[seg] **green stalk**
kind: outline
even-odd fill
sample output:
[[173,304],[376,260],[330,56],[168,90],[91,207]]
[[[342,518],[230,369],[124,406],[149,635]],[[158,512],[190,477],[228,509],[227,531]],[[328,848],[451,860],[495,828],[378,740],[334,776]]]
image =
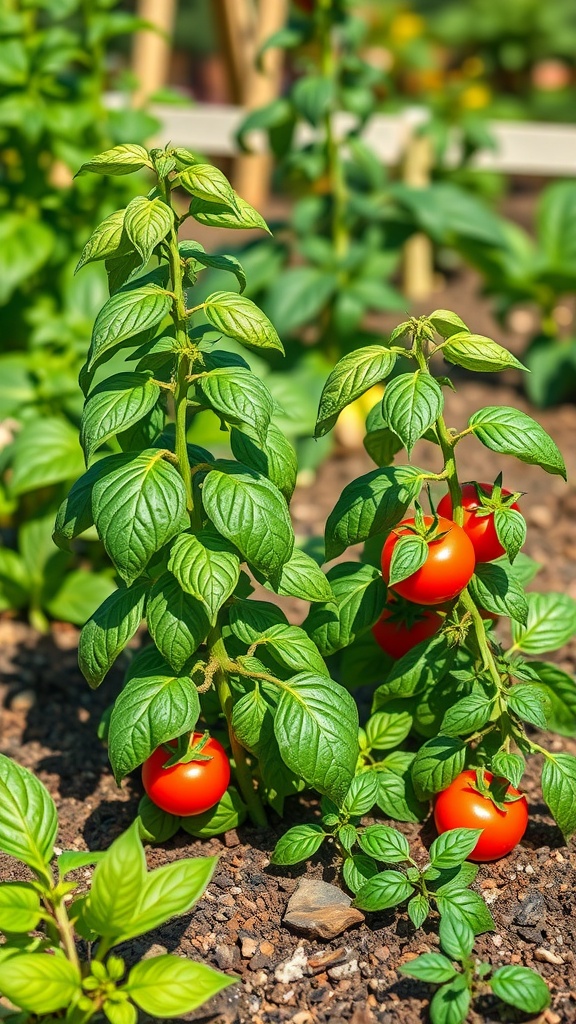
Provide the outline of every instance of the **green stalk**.
[[324,118],[324,126],[326,145],[328,175],[333,203],[331,221],[332,239],[336,254],[341,257],[346,254],[349,244],[345,215],[346,211],[347,191],[342,160],[335,131],[334,118],[338,108],[338,83],[339,64],[333,43],[331,19],[332,0],[320,0],[321,62],[322,75],[334,83],[334,99]]
[[80,971],[81,967],[74,939],[73,930],[69,920],[65,906],[62,900],[58,900],[53,906],[53,913],[58,929],[63,948],[69,961]]
[[214,672],[214,682],[221,707],[226,719],[231,748],[235,764],[235,773],[239,788],[247,807],[250,818],[254,825],[258,827],[267,827],[268,823],[265,811],[259,796],[254,788],[251,771],[246,759],[246,752],[236,737],[232,724],[232,718],[233,698],[225,666],[229,660],[219,628],[215,627],[208,636],[207,643],[210,659],[215,658],[218,662],[220,667]]

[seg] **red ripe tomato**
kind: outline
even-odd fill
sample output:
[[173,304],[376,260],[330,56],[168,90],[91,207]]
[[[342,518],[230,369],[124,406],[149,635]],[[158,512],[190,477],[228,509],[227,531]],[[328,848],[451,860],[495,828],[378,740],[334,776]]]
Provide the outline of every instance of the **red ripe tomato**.
[[[502,810],[492,800],[475,789],[476,773],[472,770],[465,770],[447,788],[436,797],[434,808],[434,820],[439,833],[458,828],[474,828],[483,830],[476,846],[469,856],[470,860],[481,862],[496,860],[508,854],[522,839],[528,823],[528,805],[525,797],[506,804]],[[520,796],[518,791],[509,784],[505,795]],[[487,786],[492,782],[493,774],[485,770],[484,777]]]
[[[202,755],[207,755],[210,760],[193,760],[187,763],[179,763],[167,768],[162,767],[171,756],[165,746],[159,746],[142,765],[142,779],[145,791],[154,804],[166,812],[179,816],[187,816],[201,814],[217,804],[227,789],[230,779],[230,767],[228,758],[222,745],[214,738],[210,737],[200,751]],[[194,733],[192,742],[193,746],[202,739],[203,733]]]
[[[494,560],[504,554],[505,550],[498,539],[494,522],[494,514],[477,515],[475,511],[482,507],[478,497],[475,483],[464,483],[462,487],[462,501],[464,513],[463,529],[472,542],[477,562],[486,562]],[[437,510],[438,514],[450,518],[452,514],[452,503],[450,494],[446,494],[440,501]],[[492,493],[492,486],[485,483],[479,483],[479,489],[489,497]],[[501,493],[503,498],[512,495],[511,491],[502,489]],[[507,507],[520,511],[517,503],[513,503]]]
[[[405,579],[392,585],[391,589],[411,602],[423,605],[438,605],[453,599],[465,588],[473,575],[475,564],[474,549],[463,529],[448,519],[438,516],[438,537],[428,542],[428,557],[422,567]],[[389,534],[382,551],[382,569],[384,580],[388,580],[393,550],[400,537],[414,533],[408,527],[414,526],[415,518],[405,520]],[[423,516],[426,529],[433,524],[433,516]]]
[[379,619],[372,628],[372,632],[377,643],[387,654],[396,659],[400,658],[420,642],[434,635],[440,627],[443,620],[441,615],[436,611],[422,609],[419,613],[415,608],[416,613],[408,619],[399,608],[396,601],[389,599]]

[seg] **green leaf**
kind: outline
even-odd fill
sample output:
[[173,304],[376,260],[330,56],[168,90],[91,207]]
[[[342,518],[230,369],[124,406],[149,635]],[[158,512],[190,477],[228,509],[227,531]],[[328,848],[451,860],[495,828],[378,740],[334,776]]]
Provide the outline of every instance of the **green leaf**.
[[459,700],[446,711],[441,725],[442,733],[448,736],[454,736],[467,735],[475,732],[489,721],[495,698],[480,692],[476,692]]
[[240,743],[258,758],[258,767],[262,780],[267,800],[280,815],[283,811],[284,798],[297,792],[303,788],[302,780],[284,764],[274,730],[274,719],[276,711],[276,699],[260,686],[255,686],[234,703],[232,718],[233,729]]
[[288,509],[283,497],[274,485],[264,477],[231,463],[226,472],[211,470],[205,478],[202,495],[205,511],[221,534],[237,546],[248,563],[268,577],[278,572],[291,555],[294,547],[294,536]]
[[474,931],[468,922],[460,917],[448,916],[444,915],[439,921],[439,934],[441,947],[451,958],[460,961],[468,958],[471,954],[475,939]]
[[109,755],[117,782],[139,765],[161,744],[194,729],[200,712],[198,694],[189,677],[176,675],[153,646],[146,648],[133,660],[123,689],[117,699],[110,720]]
[[342,868],[342,872],[345,883],[350,890],[356,894],[366,881],[378,873],[378,867],[372,858],[362,854],[356,854],[345,859]]
[[561,670],[557,665],[545,662],[533,661],[529,665],[537,674],[542,682],[542,688],[549,700],[549,709],[547,713],[548,728],[562,735],[571,736],[576,735],[576,683],[573,676]]
[[[378,806],[385,815],[395,820],[410,822],[421,822],[428,812],[428,802],[422,802],[417,799],[408,766],[394,771],[390,765],[390,770],[382,770],[378,772],[379,783]],[[412,760],[413,755],[408,755]]]
[[405,874],[394,870],[386,870],[375,875],[364,884],[356,895],[353,905],[362,910],[373,912],[396,906],[409,898],[414,892],[413,886],[407,881]]
[[328,571],[327,578],[334,596],[331,602],[314,604],[302,626],[314,642],[324,657],[352,643],[356,637],[369,629],[377,619],[385,602],[385,587],[381,574],[375,567],[348,562],[335,565]]
[[172,545],[168,567],[169,571],[174,575],[183,591],[200,601],[204,604],[210,623],[214,623],[218,611],[233,592],[238,582],[240,569],[238,556],[230,549],[230,545],[214,531],[206,529],[195,534],[183,533],[178,536]]
[[295,547],[288,561],[284,563],[279,574],[275,574],[270,584],[275,593],[284,596],[294,596],[312,602],[325,602],[333,599],[333,593],[326,576],[312,557],[300,549]]
[[75,270],[75,274],[88,263],[105,259],[115,255],[119,255],[129,247],[122,245],[125,210],[121,209],[109,215],[97,226],[84,247],[79,261]]
[[399,973],[433,984],[442,984],[458,976],[456,970],[447,958],[441,954],[434,952],[421,955],[405,964],[400,965],[398,969]]
[[140,145],[128,144],[122,144],[95,156],[90,160],[82,164],[77,176],[90,171],[94,173],[116,175],[128,174],[141,169],[145,166],[152,167],[147,150]]
[[511,563],[515,560],[526,539],[526,523],[523,516],[518,510],[510,508],[504,508],[494,511],[494,523],[498,539],[504,548]]
[[521,585],[525,586],[534,579],[542,565],[525,554],[521,552],[516,558],[513,565],[509,565],[505,555],[491,564],[502,565],[508,571],[517,578]]
[[576,601],[567,594],[549,592],[545,594],[531,593],[526,595],[528,604],[528,617],[524,627],[513,622],[513,634],[514,642],[521,651],[530,654],[538,654],[562,647],[576,632]]
[[367,740],[370,749],[385,750],[397,747],[408,735],[412,726],[413,718],[412,714],[403,708],[393,709],[388,705],[388,710],[377,712],[368,719],[365,728]]
[[98,687],[119,655],[136,632],[143,617],[146,589],[145,585],[136,584],[130,588],[120,588],[108,597],[85,624],[80,635],[78,650],[79,667],[92,689]]
[[471,994],[466,977],[460,974],[456,978],[441,987],[434,995],[430,1004],[430,1018],[431,1024],[464,1024],[467,1017],[471,999]]
[[64,878],[69,873],[83,867],[99,863],[107,854],[101,851],[65,851],[58,856],[57,866],[60,878]]
[[490,768],[494,775],[503,777],[509,781],[515,788],[519,787],[525,768],[525,761],[521,754],[509,754],[499,750],[491,759]]
[[495,614],[508,616],[516,622],[526,624],[528,616],[528,601],[521,584],[511,570],[502,563],[493,562],[485,563],[478,562],[475,567],[474,574],[469,584],[469,590],[475,602],[481,607]]
[[247,808],[234,786],[229,786],[218,803],[201,814],[180,818],[180,824],[184,831],[197,838],[210,838],[236,828],[243,823],[247,815]]
[[285,625],[281,623],[269,627],[254,643],[264,647],[278,663],[296,672],[308,669],[316,673],[328,676],[328,671],[324,662],[313,643],[303,629],[297,626]]
[[502,454],[513,455],[525,463],[538,465],[548,473],[560,475],[566,479],[566,470],[563,458],[555,443],[539,424],[528,415],[511,407],[494,406],[481,409],[470,418],[469,427],[483,444],[491,450]]
[[208,163],[198,163],[184,169],[179,176],[178,183],[189,193],[204,202],[231,205],[233,208],[236,204],[236,195],[229,181],[219,169]]
[[408,915],[415,928],[420,928],[428,916],[430,911],[430,904],[428,898],[422,894],[416,894],[409,902],[407,908]]
[[87,460],[89,460],[98,447],[115,435],[129,428],[146,416],[156,404],[161,393],[160,388],[151,378],[150,374],[130,372],[115,375],[104,381],[95,388],[86,402],[82,418],[81,435],[81,443]]
[[476,846],[483,829],[455,828],[442,833],[432,844],[429,851],[430,862],[434,868],[442,870],[458,866],[466,859]]
[[146,607],[146,619],[150,634],[158,649],[175,673],[179,673],[204,640],[210,628],[210,621],[205,603],[182,589],[178,580],[169,572],[164,572],[149,591]]
[[417,440],[422,437],[442,413],[444,402],[441,387],[429,373],[418,371],[412,373],[401,374],[387,384],[383,401],[383,417],[390,427],[399,437],[410,454]]
[[163,459],[164,450],[150,449],[137,455],[131,454],[109,456],[104,462],[102,470],[94,484],[92,494],[92,507],[97,530],[107,551],[124,581],[129,585],[143,572],[153,554],[175,535],[188,525],[185,491],[181,476],[173,465]]
[[210,202],[204,199],[193,198],[190,204],[189,211],[196,221],[206,226],[213,227],[225,227],[233,229],[246,229],[257,228],[270,233],[267,224],[260,214],[248,203],[239,196],[235,194],[235,206]]
[[22,882],[1,882],[0,887],[0,929],[4,932],[28,932],[37,928],[41,913],[40,900],[39,894],[30,884]]
[[508,707],[520,718],[539,728],[545,729],[548,725],[547,714],[550,704],[548,697],[538,686],[527,683],[515,685],[509,693],[508,698]]
[[537,1014],[550,1005],[550,992],[544,980],[535,971],[525,967],[514,965],[505,965],[495,971],[490,979],[489,983],[494,993],[506,1003],[528,1014]]
[[421,568],[428,559],[429,551],[428,544],[423,537],[417,535],[401,536],[393,549],[389,572],[388,585],[391,586],[411,576]]
[[92,486],[101,473],[106,471],[106,459],[93,464],[74,484],[58,510],[54,529],[53,540],[61,549],[66,550],[70,549],[70,541],[83,533],[95,523],[92,513]]
[[374,692],[373,710],[385,709],[389,698],[393,696],[408,697],[432,684],[437,685],[450,667],[455,657],[454,647],[450,649],[444,636],[440,635],[421,642],[394,663],[385,680]]
[[129,828],[116,839],[106,852],[106,856],[98,863],[93,874],[90,892],[82,914],[83,921],[88,927],[99,935],[115,939],[129,926],[135,916],[146,877],[146,864],[142,845],[139,836],[139,824],[137,818]]
[[288,621],[281,609],[271,603],[252,600],[234,602],[230,608],[229,619],[231,629],[235,636],[248,646],[252,645],[269,628],[278,624],[288,625]]
[[323,436],[333,427],[342,409],[357,399],[375,384],[386,379],[393,367],[397,356],[384,346],[373,345],[357,349],[342,358],[330,374],[323,389],[320,401],[315,432],[316,437]]
[[318,74],[307,74],[297,80],[292,90],[291,98],[298,112],[313,126],[317,126],[322,118],[329,110],[333,100],[335,86],[332,78]]
[[156,246],[166,238],[174,225],[174,215],[172,209],[160,198],[150,199],[144,196],[136,196],[127,206],[124,219],[124,228],[127,235],[140,255],[144,266],[148,263]]
[[435,867],[430,867],[424,873],[426,881],[434,888],[435,892],[441,895],[452,890],[461,890],[471,885],[475,880],[478,874],[479,869],[478,865],[465,861],[452,868],[438,869]]
[[220,291],[212,294],[204,301],[204,312],[209,322],[226,336],[235,339],[249,349],[268,349],[277,350],[283,353],[284,349],[276,331],[268,317],[250,300],[233,292]]
[[467,326],[456,313],[448,310],[438,309],[429,314],[428,319],[432,324],[434,328],[443,338],[447,339],[457,334],[464,332],[468,332]]
[[195,963],[175,955],[167,954],[138,963],[131,971],[125,987],[131,998],[144,1012],[160,1018],[176,1017],[194,1010],[223,989],[234,983],[238,979],[220,973],[203,964]]
[[296,450],[275,424],[269,423],[264,439],[259,445],[246,433],[233,427],[230,432],[230,441],[233,454],[238,461],[271,480],[289,503],[296,485],[298,467]]
[[191,240],[184,240],[179,243],[179,252],[182,259],[187,260],[193,260],[203,266],[233,273],[236,277],[240,286],[240,291],[243,292],[246,286],[246,276],[242,265],[235,256],[216,253],[207,253],[199,242]]
[[576,266],[576,256],[572,228],[575,212],[575,192],[573,180],[553,182],[543,191],[539,200],[537,212],[538,238],[545,263],[556,270],[564,273],[568,271],[574,273]]
[[370,813],[376,803],[378,792],[378,780],[375,772],[365,771],[354,776],[342,805],[342,810],[349,815],[357,817]]
[[366,420],[366,433],[363,443],[366,450],[370,457],[378,466],[383,467],[390,465],[393,461],[394,457],[402,448],[402,441],[389,427],[382,415],[382,404],[380,401],[370,412]]
[[373,825],[360,832],[358,841],[361,848],[364,852],[376,860],[388,863],[396,863],[406,861],[410,858],[410,846],[406,837],[396,829],[385,825]]
[[[55,576],[57,563],[52,558],[48,564],[45,595],[45,608],[51,617],[58,620],[72,623],[82,627],[98,607],[100,603],[116,592],[117,588],[108,575],[83,569],[69,571],[61,579],[61,583],[55,593],[49,594],[56,581]],[[63,557],[58,553],[56,559]]]
[[444,736],[436,736],[424,743],[417,753],[412,766],[412,777],[417,795],[424,798],[447,788],[464,768],[466,756],[466,745],[458,739]]
[[266,438],[273,410],[273,399],[265,384],[254,373],[242,367],[232,367],[212,370],[197,381],[197,388],[209,406],[215,411],[230,425],[240,425],[251,428],[262,445]]
[[463,889],[451,889],[447,890],[436,896],[439,914],[465,921],[473,930],[476,935],[488,931],[494,930],[495,926],[492,916],[482,897],[472,890],[465,888]]
[[124,342],[138,334],[160,324],[171,308],[173,299],[168,292],[154,284],[148,284],[142,287],[119,291],[106,302],[100,311],[94,324],[87,367],[89,371],[99,363],[104,355],[121,346]]
[[358,754],[358,713],[356,704],[350,694],[341,686],[325,676],[301,671],[283,684],[274,723],[274,730],[283,760],[289,768],[310,785],[339,804],[345,797],[354,776]]
[[147,873],[144,878],[139,898],[135,904],[132,916],[120,934],[115,937],[115,944],[123,942],[157,928],[175,916],[180,916],[190,911],[204,892],[215,870],[217,862],[217,857],[197,857],[178,860]]
[[102,1005],[102,1008],[106,1017],[110,1024],[137,1024],[138,1018],[138,1012],[135,1006],[126,1000],[119,1002],[114,1002],[107,998]]
[[138,812],[143,834],[143,842],[164,843],[174,836],[180,827],[180,817],[168,813],[155,805],[145,793],[138,804]]
[[317,851],[326,837],[326,833],[320,824],[305,824],[290,828],[278,841],[271,857],[271,864],[285,866],[292,865],[311,858]]
[[38,1015],[52,1013],[65,1008],[82,994],[80,969],[62,957],[48,956],[44,953],[18,953],[5,960],[0,960],[0,988],[4,997],[21,1009]]
[[38,430],[37,421],[27,423],[18,434],[12,447],[12,472],[10,482],[10,493],[16,496],[57,483],[74,479],[82,474],[85,469],[77,431],[66,420],[55,417],[42,417],[42,430]]
[[422,484],[423,471],[413,467],[385,467],[373,471],[356,479],[345,487],[336,505],[326,521],[325,538],[327,560],[337,557],[350,545],[363,542],[373,536],[386,533],[401,521],[410,503],[419,495]]
[[447,361],[463,367],[469,370],[483,372],[491,372],[503,370],[512,367],[520,369],[527,369],[509,351],[487,337],[466,332],[451,334],[449,341],[443,345],[442,354]]
[[266,310],[282,337],[289,336],[305,325],[315,321],[325,309],[338,289],[338,277],[332,269],[328,271],[319,267],[308,266],[282,267],[282,273],[274,278],[266,296]]
[[44,880],[47,876],[46,867],[51,860],[58,827],[56,807],[47,790],[33,774],[4,755],[0,753],[0,850],[22,861]]
[[561,831],[567,840],[576,830],[576,757],[566,753],[561,753],[548,756],[545,760],[542,771],[542,791],[544,799]]

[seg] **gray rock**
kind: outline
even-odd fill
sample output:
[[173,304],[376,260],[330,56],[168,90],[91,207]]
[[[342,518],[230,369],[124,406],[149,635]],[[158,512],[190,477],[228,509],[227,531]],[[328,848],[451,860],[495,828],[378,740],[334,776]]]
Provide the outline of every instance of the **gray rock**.
[[288,903],[283,923],[309,935],[327,939],[332,939],[354,925],[363,921],[365,917],[361,911],[351,906],[352,899],[337,887],[320,880],[303,878]]
[[516,925],[543,928],[546,921],[546,901],[544,896],[539,890],[531,889],[520,903],[518,910],[515,914],[513,920]]

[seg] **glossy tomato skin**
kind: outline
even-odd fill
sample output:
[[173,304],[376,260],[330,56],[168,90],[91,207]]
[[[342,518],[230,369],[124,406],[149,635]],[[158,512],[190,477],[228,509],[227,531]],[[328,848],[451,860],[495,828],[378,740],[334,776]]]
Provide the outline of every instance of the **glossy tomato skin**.
[[419,643],[435,634],[442,624],[442,616],[436,611],[422,610],[422,617],[417,619],[411,626],[394,618],[394,605],[389,601],[381,616],[372,628],[372,632],[377,643],[386,653],[395,659],[399,659]]
[[[467,585],[473,575],[475,564],[474,550],[471,542],[462,529],[450,520],[443,517],[438,517],[438,532],[444,535],[429,542],[428,557],[423,566],[406,579],[394,584],[390,589],[412,602],[426,606],[442,604],[455,598]],[[403,521],[387,538],[382,551],[382,570],[385,581],[389,580],[389,573],[393,550],[400,536],[410,535],[411,530],[402,528],[414,525],[414,518]],[[424,516],[425,527],[432,526],[433,516]]]
[[[501,810],[488,798],[475,790],[476,773],[472,770],[465,770],[442,792],[436,798],[434,808],[434,820],[439,834],[454,828],[482,828],[483,832],[468,859],[479,862],[494,861],[508,854],[521,840],[526,830],[528,819],[528,805],[525,797],[507,804],[505,810]],[[519,795],[517,790],[509,784],[507,794],[514,796]],[[492,780],[493,775],[487,771],[483,774],[488,785]]]
[[[463,529],[471,541],[476,555],[476,562],[486,562],[494,560],[504,554],[505,550],[498,539],[495,526],[493,513],[485,516],[478,516],[474,513],[480,507],[475,483],[464,483],[462,487],[462,501],[464,513]],[[450,518],[452,514],[452,503],[450,494],[446,494],[440,501],[437,508],[438,514]],[[492,486],[485,483],[479,483],[480,490],[488,495],[492,494]],[[508,497],[512,492],[502,489],[502,497]],[[514,502],[509,508],[520,511],[518,504]]]
[[[145,791],[154,804],[166,812],[179,816],[189,816],[203,813],[218,803],[228,786],[230,779],[230,767],[228,758],[222,745],[211,736],[202,748],[202,754],[211,756],[209,761],[197,760],[174,765],[166,769],[162,767],[170,757],[169,753],[164,746],[158,747],[142,765],[142,779]],[[194,733],[193,741],[195,745],[202,737],[203,733]]]

